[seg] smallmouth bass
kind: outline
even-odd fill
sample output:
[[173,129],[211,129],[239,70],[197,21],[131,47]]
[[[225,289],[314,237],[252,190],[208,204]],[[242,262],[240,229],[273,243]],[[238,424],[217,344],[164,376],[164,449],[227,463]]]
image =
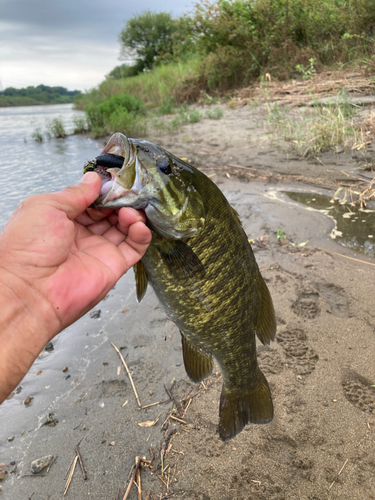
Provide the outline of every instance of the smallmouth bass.
[[144,211],[153,234],[151,243],[143,258],[134,266],[137,300],[141,301],[150,282],[167,315],[180,329],[185,369],[189,377],[195,382],[200,382],[212,373],[214,356],[220,367],[223,379],[219,415],[219,435],[222,440],[230,439],[240,432],[247,423],[267,423],[273,419],[273,405],[268,383],[258,366],[256,352],[256,336],[265,344],[274,339],[276,328],[275,313],[268,289],[261,275],[238,215],[215,184],[199,170],[150,142],[126,138],[123,134],[118,133],[113,135],[100,155],[85,164],[84,172],[91,170],[98,172],[102,179],[102,189],[94,205],[99,208],[118,208],[128,206]]

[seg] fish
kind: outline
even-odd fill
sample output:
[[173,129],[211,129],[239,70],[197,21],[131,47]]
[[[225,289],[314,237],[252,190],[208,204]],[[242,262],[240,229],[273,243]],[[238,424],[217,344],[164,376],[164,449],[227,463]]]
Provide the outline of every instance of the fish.
[[128,138],[117,132],[111,138],[99,156],[85,163],[84,172],[91,170],[98,172],[102,180],[100,195],[94,204],[98,208],[111,208],[130,207],[143,210],[152,233],[152,240],[144,256],[134,267],[137,301],[142,301],[149,282],[167,315],[176,325],[181,332],[183,360],[186,372],[192,381],[199,383],[212,373],[214,357],[220,368],[223,382],[219,408],[219,437],[224,441],[233,438],[249,423],[262,424],[270,422],[273,417],[273,404],[269,384],[258,366],[256,350],[256,336],[265,345],[275,338],[276,324],[274,308],[270,293],[260,272],[246,234],[237,213],[214,182],[198,169],[162,148],[148,141]]

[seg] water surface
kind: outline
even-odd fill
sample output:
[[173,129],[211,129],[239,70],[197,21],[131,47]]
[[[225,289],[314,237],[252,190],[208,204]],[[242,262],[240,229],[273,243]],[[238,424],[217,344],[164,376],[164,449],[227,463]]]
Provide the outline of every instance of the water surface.
[[341,204],[338,200],[333,200],[328,196],[316,193],[294,192],[285,192],[292,200],[303,204],[320,211],[334,220],[336,227],[331,233],[331,237],[335,239],[340,245],[365,254],[370,256],[375,257],[375,213],[371,212],[367,213],[351,207],[347,204]]
[[40,128],[42,132],[46,132],[48,122],[54,118],[61,118],[67,133],[73,132],[73,117],[84,113],[72,109],[72,104],[59,105],[0,108],[0,146],[2,153],[0,161],[0,183],[1,197],[0,206],[1,210],[0,229],[2,229],[11,214],[22,200],[29,195],[60,190],[70,184],[75,184],[82,175],[82,169],[85,161],[92,158],[98,154],[99,149],[98,142],[79,135],[73,136],[62,139],[50,139],[37,144],[31,137],[36,128]]

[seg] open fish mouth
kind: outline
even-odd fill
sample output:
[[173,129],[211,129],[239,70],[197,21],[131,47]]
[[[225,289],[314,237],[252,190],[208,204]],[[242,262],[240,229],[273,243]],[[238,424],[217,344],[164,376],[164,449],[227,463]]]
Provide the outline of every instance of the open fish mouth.
[[147,172],[139,161],[133,145],[124,135],[118,133],[114,134],[100,155],[94,159],[85,164],[84,172],[90,171],[94,171],[100,175],[102,183],[99,196],[94,205],[98,208],[119,208],[125,206],[131,206],[135,208],[144,208],[147,204],[139,198],[140,192],[147,182]]

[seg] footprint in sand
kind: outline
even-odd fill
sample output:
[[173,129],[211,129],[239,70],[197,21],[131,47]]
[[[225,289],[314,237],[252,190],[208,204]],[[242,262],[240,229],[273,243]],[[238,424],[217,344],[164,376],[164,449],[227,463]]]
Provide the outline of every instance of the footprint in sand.
[[375,387],[370,386],[375,382],[371,382],[358,374],[352,371],[342,382],[344,394],[347,400],[360,410],[369,413],[375,413]]
[[297,295],[298,293],[297,299],[293,303],[291,307],[294,313],[304,318],[308,319],[312,319],[320,314],[319,299],[319,293],[314,289],[310,287],[306,287],[298,290]]
[[306,334],[300,329],[296,328],[282,331],[277,335],[277,340],[281,345],[290,361],[287,363],[291,365],[294,372],[300,375],[308,375],[313,371],[319,358],[317,353],[308,344]]

